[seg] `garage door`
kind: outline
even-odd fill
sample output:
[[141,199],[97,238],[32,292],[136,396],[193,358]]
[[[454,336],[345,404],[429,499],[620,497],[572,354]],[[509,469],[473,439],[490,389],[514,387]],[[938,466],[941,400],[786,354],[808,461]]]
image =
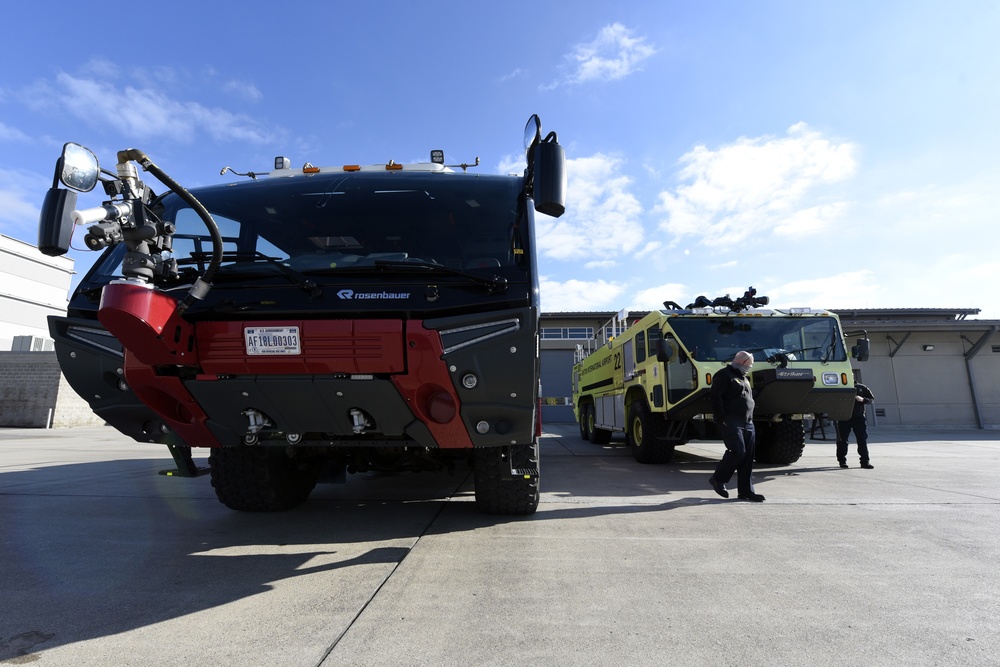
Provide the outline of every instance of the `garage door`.
[[575,422],[571,399],[572,395],[572,370],[574,354],[574,350],[540,350],[540,359],[541,391],[542,401],[542,423],[556,423]]

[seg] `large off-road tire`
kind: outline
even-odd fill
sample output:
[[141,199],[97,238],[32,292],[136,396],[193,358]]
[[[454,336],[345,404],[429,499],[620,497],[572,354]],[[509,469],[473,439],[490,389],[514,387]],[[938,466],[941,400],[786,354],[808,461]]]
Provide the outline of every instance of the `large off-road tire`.
[[474,453],[475,495],[477,508],[484,513],[500,515],[529,515],[536,511],[539,500],[540,477],[538,443],[531,445],[514,445],[502,447],[477,448]]
[[590,441],[590,433],[588,429],[589,421],[589,413],[591,406],[587,404],[584,404],[580,406],[578,411],[579,417],[580,437],[585,441]]
[[632,454],[637,462],[648,464],[668,463],[672,460],[674,452],[674,443],[665,439],[667,432],[665,421],[652,415],[644,399],[637,399],[630,404],[626,433],[626,438]]
[[786,419],[785,420],[762,425],[757,428],[757,441],[755,449],[755,462],[763,464],[789,465],[796,462],[801,456],[804,450],[805,440],[803,421]]
[[233,510],[259,512],[284,511],[297,506],[306,500],[316,484],[320,466],[317,460],[290,458],[283,448],[251,447],[240,446],[213,449],[209,459],[212,485],[220,502]]

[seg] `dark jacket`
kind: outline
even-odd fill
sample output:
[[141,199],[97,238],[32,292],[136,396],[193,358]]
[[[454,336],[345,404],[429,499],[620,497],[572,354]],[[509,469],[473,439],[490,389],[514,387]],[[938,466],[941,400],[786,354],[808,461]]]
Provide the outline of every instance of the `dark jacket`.
[[856,386],[856,395],[860,396],[864,399],[863,402],[859,401],[855,401],[852,414],[852,418],[865,417],[865,410],[866,406],[874,403],[875,397],[869,388],[865,384],[858,383]]
[[720,425],[724,422],[742,426],[752,423],[752,417],[755,404],[753,398],[749,380],[744,373],[729,365],[717,372],[713,377],[711,387],[711,397],[714,417],[716,424]]

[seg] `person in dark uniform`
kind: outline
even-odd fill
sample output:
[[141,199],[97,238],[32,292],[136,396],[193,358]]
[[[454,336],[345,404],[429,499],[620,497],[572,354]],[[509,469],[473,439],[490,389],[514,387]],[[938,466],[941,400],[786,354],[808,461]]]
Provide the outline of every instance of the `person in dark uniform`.
[[849,467],[846,460],[848,449],[848,442],[852,429],[857,439],[857,446],[861,467],[867,469],[875,468],[870,462],[867,444],[867,429],[866,406],[874,403],[874,395],[866,385],[857,382],[855,400],[852,415],[848,420],[839,421],[837,425],[837,458],[841,468]]
[[732,362],[712,376],[711,397],[715,423],[724,440],[726,451],[709,482],[718,495],[728,499],[729,494],[726,484],[731,480],[733,473],[737,473],[738,483],[738,498],[761,503],[766,497],[755,492],[752,479],[755,443],[755,428],[752,420],[754,405],[748,374],[753,364],[753,355],[745,351],[736,352]]

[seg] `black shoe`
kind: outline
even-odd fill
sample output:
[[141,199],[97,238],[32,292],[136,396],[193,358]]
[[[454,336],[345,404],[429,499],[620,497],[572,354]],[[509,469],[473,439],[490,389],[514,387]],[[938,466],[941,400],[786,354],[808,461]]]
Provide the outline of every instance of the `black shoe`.
[[755,493],[748,494],[741,494],[738,496],[740,500],[745,500],[753,502],[762,502],[765,500],[765,496]]
[[868,462],[864,462],[862,463],[861,464],[861,468],[868,469],[874,469],[874,466]]
[[724,498],[729,498],[729,493],[725,485],[718,482],[713,476],[709,478],[709,483],[718,495]]
[[841,468],[848,468],[848,463],[847,465],[846,461],[841,461],[840,460],[839,465]]

